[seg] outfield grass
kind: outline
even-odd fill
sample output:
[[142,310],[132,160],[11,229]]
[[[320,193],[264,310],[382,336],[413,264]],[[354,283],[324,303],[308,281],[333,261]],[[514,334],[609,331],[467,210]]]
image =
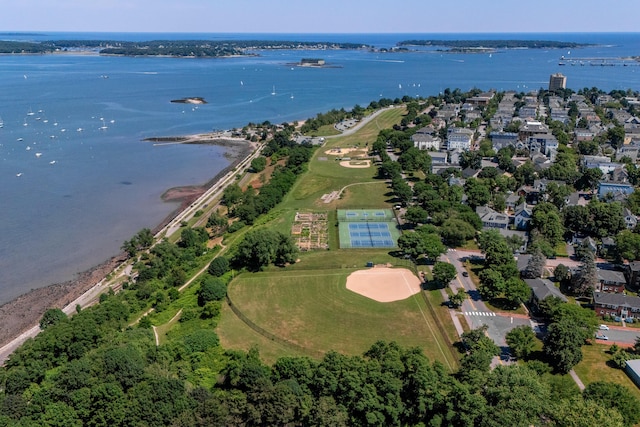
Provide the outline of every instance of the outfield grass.
[[[362,354],[377,340],[395,341],[404,346],[416,346],[422,348],[431,360],[438,360],[455,370],[457,363],[451,349],[447,346],[427,308],[424,299],[419,294],[402,301],[387,303],[380,303],[352,292],[346,289],[346,278],[354,269],[337,270],[281,271],[278,275],[267,272],[240,275],[232,283],[228,292],[235,306],[253,322],[273,334],[312,352],[325,352],[332,349],[348,355]],[[225,337],[225,345],[230,348],[246,348],[246,335],[236,337],[227,327],[238,327],[226,322],[219,325],[220,335]]]
[[640,389],[635,385],[624,371],[608,366],[607,362],[612,356],[605,352],[609,349],[610,345],[598,344],[582,346],[583,360],[573,368],[585,385],[587,385],[593,382],[602,381],[617,383],[626,387],[640,400]]

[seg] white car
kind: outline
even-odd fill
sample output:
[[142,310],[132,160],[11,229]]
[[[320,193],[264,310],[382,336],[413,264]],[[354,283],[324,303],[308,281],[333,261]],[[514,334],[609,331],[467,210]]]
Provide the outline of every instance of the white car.
[[610,329],[607,325],[603,324],[602,323],[599,327],[600,330],[608,330]]
[[597,334],[596,337],[596,339],[601,340],[607,340],[609,339],[608,336],[607,336],[603,334]]

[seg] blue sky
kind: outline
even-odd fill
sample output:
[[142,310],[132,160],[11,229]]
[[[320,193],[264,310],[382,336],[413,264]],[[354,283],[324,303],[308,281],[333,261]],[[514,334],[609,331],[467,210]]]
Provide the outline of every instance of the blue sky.
[[640,0],[544,0],[528,1],[506,0],[335,0],[57,0],[1,0],[0,31],[88,31],[111,32],[212,32],[299,33],[380,33],[541,32],[639,32],[640,27],[637,22],[640,11]]

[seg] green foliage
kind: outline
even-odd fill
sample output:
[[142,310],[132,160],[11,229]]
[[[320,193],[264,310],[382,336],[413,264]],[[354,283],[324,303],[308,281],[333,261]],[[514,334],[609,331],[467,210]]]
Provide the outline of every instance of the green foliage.
[[211,261],[208,268],[208,273],[216,277],[220,277],[229,271],[230,265],[228,259],[222,256],[219,256]]
[[535,348],[535,335],[532,328],[526,324],[515,328],[508,332],[506,336],[506,341],[509,346],[511,351],[516,358],[520,359],[527,358]]
[[442,286],[446,286],[456,277],[457,273],[456,269],[452,264],[445,262],[436,262],[432,269],[434,280],[438,282]]
[[226,282],[219,278],[210,276],[206,276],[201,282],[199,290],[197,291],[198,301],[198,305],[203,306],[210,301],[217,301],[222,299],[226,296],[227,288]]
[[640,420],[640,401],[625,387],[618,384],[601,381],[589,384],[583,392],[583,396],[586,401],[595,402],[607,408],[614,408],[618,410],[623,417],[625,425],[636,425]]
[[219,339],[217,335],[214,331],[206,329],[199,329],[190,334],[185,336],[183,340],[186,349],[189,354],[196,352],[206,352],[209,348],[215,347],[219,345]]
[[254,158],[251,162],[251,168],[254,173],[258,173],[263,171],[266,167],[267,163],[267,161],[266,157],[261,156]]
[[60,309],[56,308],[52,308],[47,310],[43,315],[41,319],[39,324],[41,329],[46,329],[46,328],[57,324],[67,319],[66,314]]
[[298,252],[297,248],[290,237],[275,231],[264,229],[250,230],[237,247],[235,256],[233,261],[240,266],[254,271],[259,270],[263,267],[273,263],[281,265],[287,263],[295,261]]

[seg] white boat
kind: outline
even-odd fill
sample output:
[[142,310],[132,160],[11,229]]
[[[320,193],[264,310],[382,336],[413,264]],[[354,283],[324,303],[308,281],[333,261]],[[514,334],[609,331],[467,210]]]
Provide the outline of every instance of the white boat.
[[2,118],[0,118],[0,128],[3,128],[4,124]]
[[78,129],[77,127],[77,132],[82,132],[83,130],[83,128],[79,127]]
[[276,95],[275,85],[274,85],[272,90],[271,95]]
[[53,160],[48,163],[52,165],[56,163],[56,161],[54,160]]
[[27,116],[33,116],[35,114],[30,108],[28,112],[27,111]]
[[26,148],[27,151],[31,150],[31,148],[32,147],[28,146]]
[[18,173],[17,172],[16,177],[20,177],[24,174],[22,173]]
[[103,118],[102,120],[102,126],[98,129],[103,130],[109,129],[108,128],[105,123]]
[[42,153],[38,152],[34,154],[36,155],[35,156],[38,158],[42,156]]

